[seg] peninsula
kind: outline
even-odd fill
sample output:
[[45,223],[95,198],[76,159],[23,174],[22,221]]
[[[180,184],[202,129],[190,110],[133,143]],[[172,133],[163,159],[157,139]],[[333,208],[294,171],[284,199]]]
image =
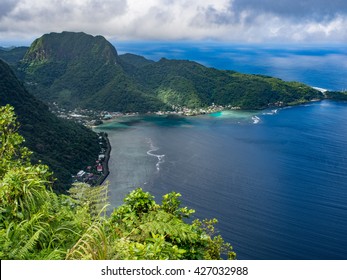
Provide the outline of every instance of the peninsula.
[[25,85],[27,89],[39,99],[47,103],[54,103],[67,110],[78,108],[88,110],[127,113],[138,113],[174,111],[189,115],[216,108],[262,109],[275,106],[284,106],[306,102],[311,100],[324,98],[323,94],[319,91],[299,82],[287,82],[280,79],[267,76],[244,74],[233,71],[209,68],[193,61],[185,60],[171,60],[163,58],[156,62],[134,54],[128,54],[118,55],[116,48],[102,36],[93,36],[80,32],[63,32],[46,34],[36,40],[27,48],[16,48],[0,52],[0,57],[8,62]]

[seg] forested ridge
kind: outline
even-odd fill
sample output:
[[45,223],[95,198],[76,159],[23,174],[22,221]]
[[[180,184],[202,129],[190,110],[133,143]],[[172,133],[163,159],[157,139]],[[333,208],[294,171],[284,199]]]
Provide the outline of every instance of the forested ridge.
[[326,98],[339,101],[347,101],[347,91],[329,91],[325,92],[325,94]]
[[96,134],[89,129],[70,121],[61,119],[50,113],[48,107],[43,103],[27,92],[23,85],[16,77],[7,64],[0,60],[0,107],[9,104],[13,106],[20,123],[19,131],[26,139],[25,145],[35,152],[32,156],[33,163],[41,160],[44,164],[49,165],[58,179],[54,185],[54,189],[59,192],[64,192],[71,183],[71,174],[75,174],[78,170],[94,163],[98,156],[99,151],[98,138]]
[[162,59],[155,63],[149,61],[145,64],[143,58],[134,56],[128,54],[120,57],[124,64],[129,64],[133,66],[125,69],[146,91],[154,93],[159,100],[168,105],[183,106],[194,108],[208,106],[213,103],[218,105],[227,106],[238,107],[242,109],[261,109],[273,106],[277,106],[292,105],[297,103],[306,102],[316,98],[322,98],[322,94],[316,90],[299,82],[286,82],[277,78],[267,76],[243,74],[234,71],[220,70],[213,68],[209,68],[192,61]]
[[125,112],[145,112],[171,109],[176,107],[199,108],[214,105],[237,107],[244,109],[261,109],[273,106],[283,106],[307,102],[313,99],[320,99],[324,96],[318,91],[306,85],[296,82],[288,82],[275,78],[259,75],[252,75],[206,67],[193,61],[161,59],[157,63],[140,56],[132,54],[119,55],[113,45],[101,36],[93,36],[80,32],[47,33],[34,41],[28,49],[1,51],[0,57],[11,62],[18,76],[23,81],[30,92],[40,99],[46,102],[57,102],[62,106],[69,108],[79,107],[92,109]]

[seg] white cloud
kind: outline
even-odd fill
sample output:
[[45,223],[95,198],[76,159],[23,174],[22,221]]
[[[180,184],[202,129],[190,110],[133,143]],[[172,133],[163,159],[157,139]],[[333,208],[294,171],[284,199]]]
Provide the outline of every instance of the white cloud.
[[195,40],[211,39],[229,41],[246,42],[347,42],[345,27],[347,22],[347,6],[340,1],[330,0],[329,5],[323,0],[316,1],[310,0],[287,0],[283,1],[271,0],[258,1],[252,0],[148,0],[144,1],[134,0],[3,0],[0,5],[0,42],[21,38],[31,40],[45,33],[53,31],[58,32],[65,30],[74,31],[82,31],[96,35],[101,34],[110,39],[121,40],[180,40],[184,39]]

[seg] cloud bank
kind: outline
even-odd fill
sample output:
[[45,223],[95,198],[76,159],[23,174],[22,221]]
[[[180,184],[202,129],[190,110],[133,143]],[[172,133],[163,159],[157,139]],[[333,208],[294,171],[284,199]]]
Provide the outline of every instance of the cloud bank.
[[100,34],[112,40],[209,40],[228,41],[242,43],[332,43],[345,43],[347,39],[347,1],[339,0],[244,0],[149,0],[143,1],[133,0],[2,0],[0,4],[0,43],[16,39],[31,40],[47,32],[76,31],[82,31],[96,35]]

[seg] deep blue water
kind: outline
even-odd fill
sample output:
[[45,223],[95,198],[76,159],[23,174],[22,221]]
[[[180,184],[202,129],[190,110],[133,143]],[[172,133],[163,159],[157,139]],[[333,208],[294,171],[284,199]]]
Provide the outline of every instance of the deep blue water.
[[345,45],[333,45],[329,46],[319,45],[254,45],[246,45],[210,42],[114,42],[114,44],[120,54],[128,52],[145,56],[145,57],[156,61],[163,57],[171,59],[184,59],[196,61],[206,66],[221,69],[233,70],[245,73],[270,75],[276,77],[289,81],[300,81],[312,86],[324,88],[331,90],[343,90],[347,89],[347,49]]
[[163,194],[172,191],[181,192],[183,204],[196,210],[196,218],[215,217],[219,220],[218,228],[223,237],[233,245],[239,259],[347,259],[347,103],[339,103],[323,101],[302,106],[281,109],[277,111],[237,112],[228,111],[206,116],[186,118],[144,117],[124,119],[120,122],[108,124],[98,128],[108,132],[113,147],[110,164],[111,172],[110,177],[111,203],[114,207],[120,204],[126,193],[137,187],[142,187],[153,194],[159,202]]

